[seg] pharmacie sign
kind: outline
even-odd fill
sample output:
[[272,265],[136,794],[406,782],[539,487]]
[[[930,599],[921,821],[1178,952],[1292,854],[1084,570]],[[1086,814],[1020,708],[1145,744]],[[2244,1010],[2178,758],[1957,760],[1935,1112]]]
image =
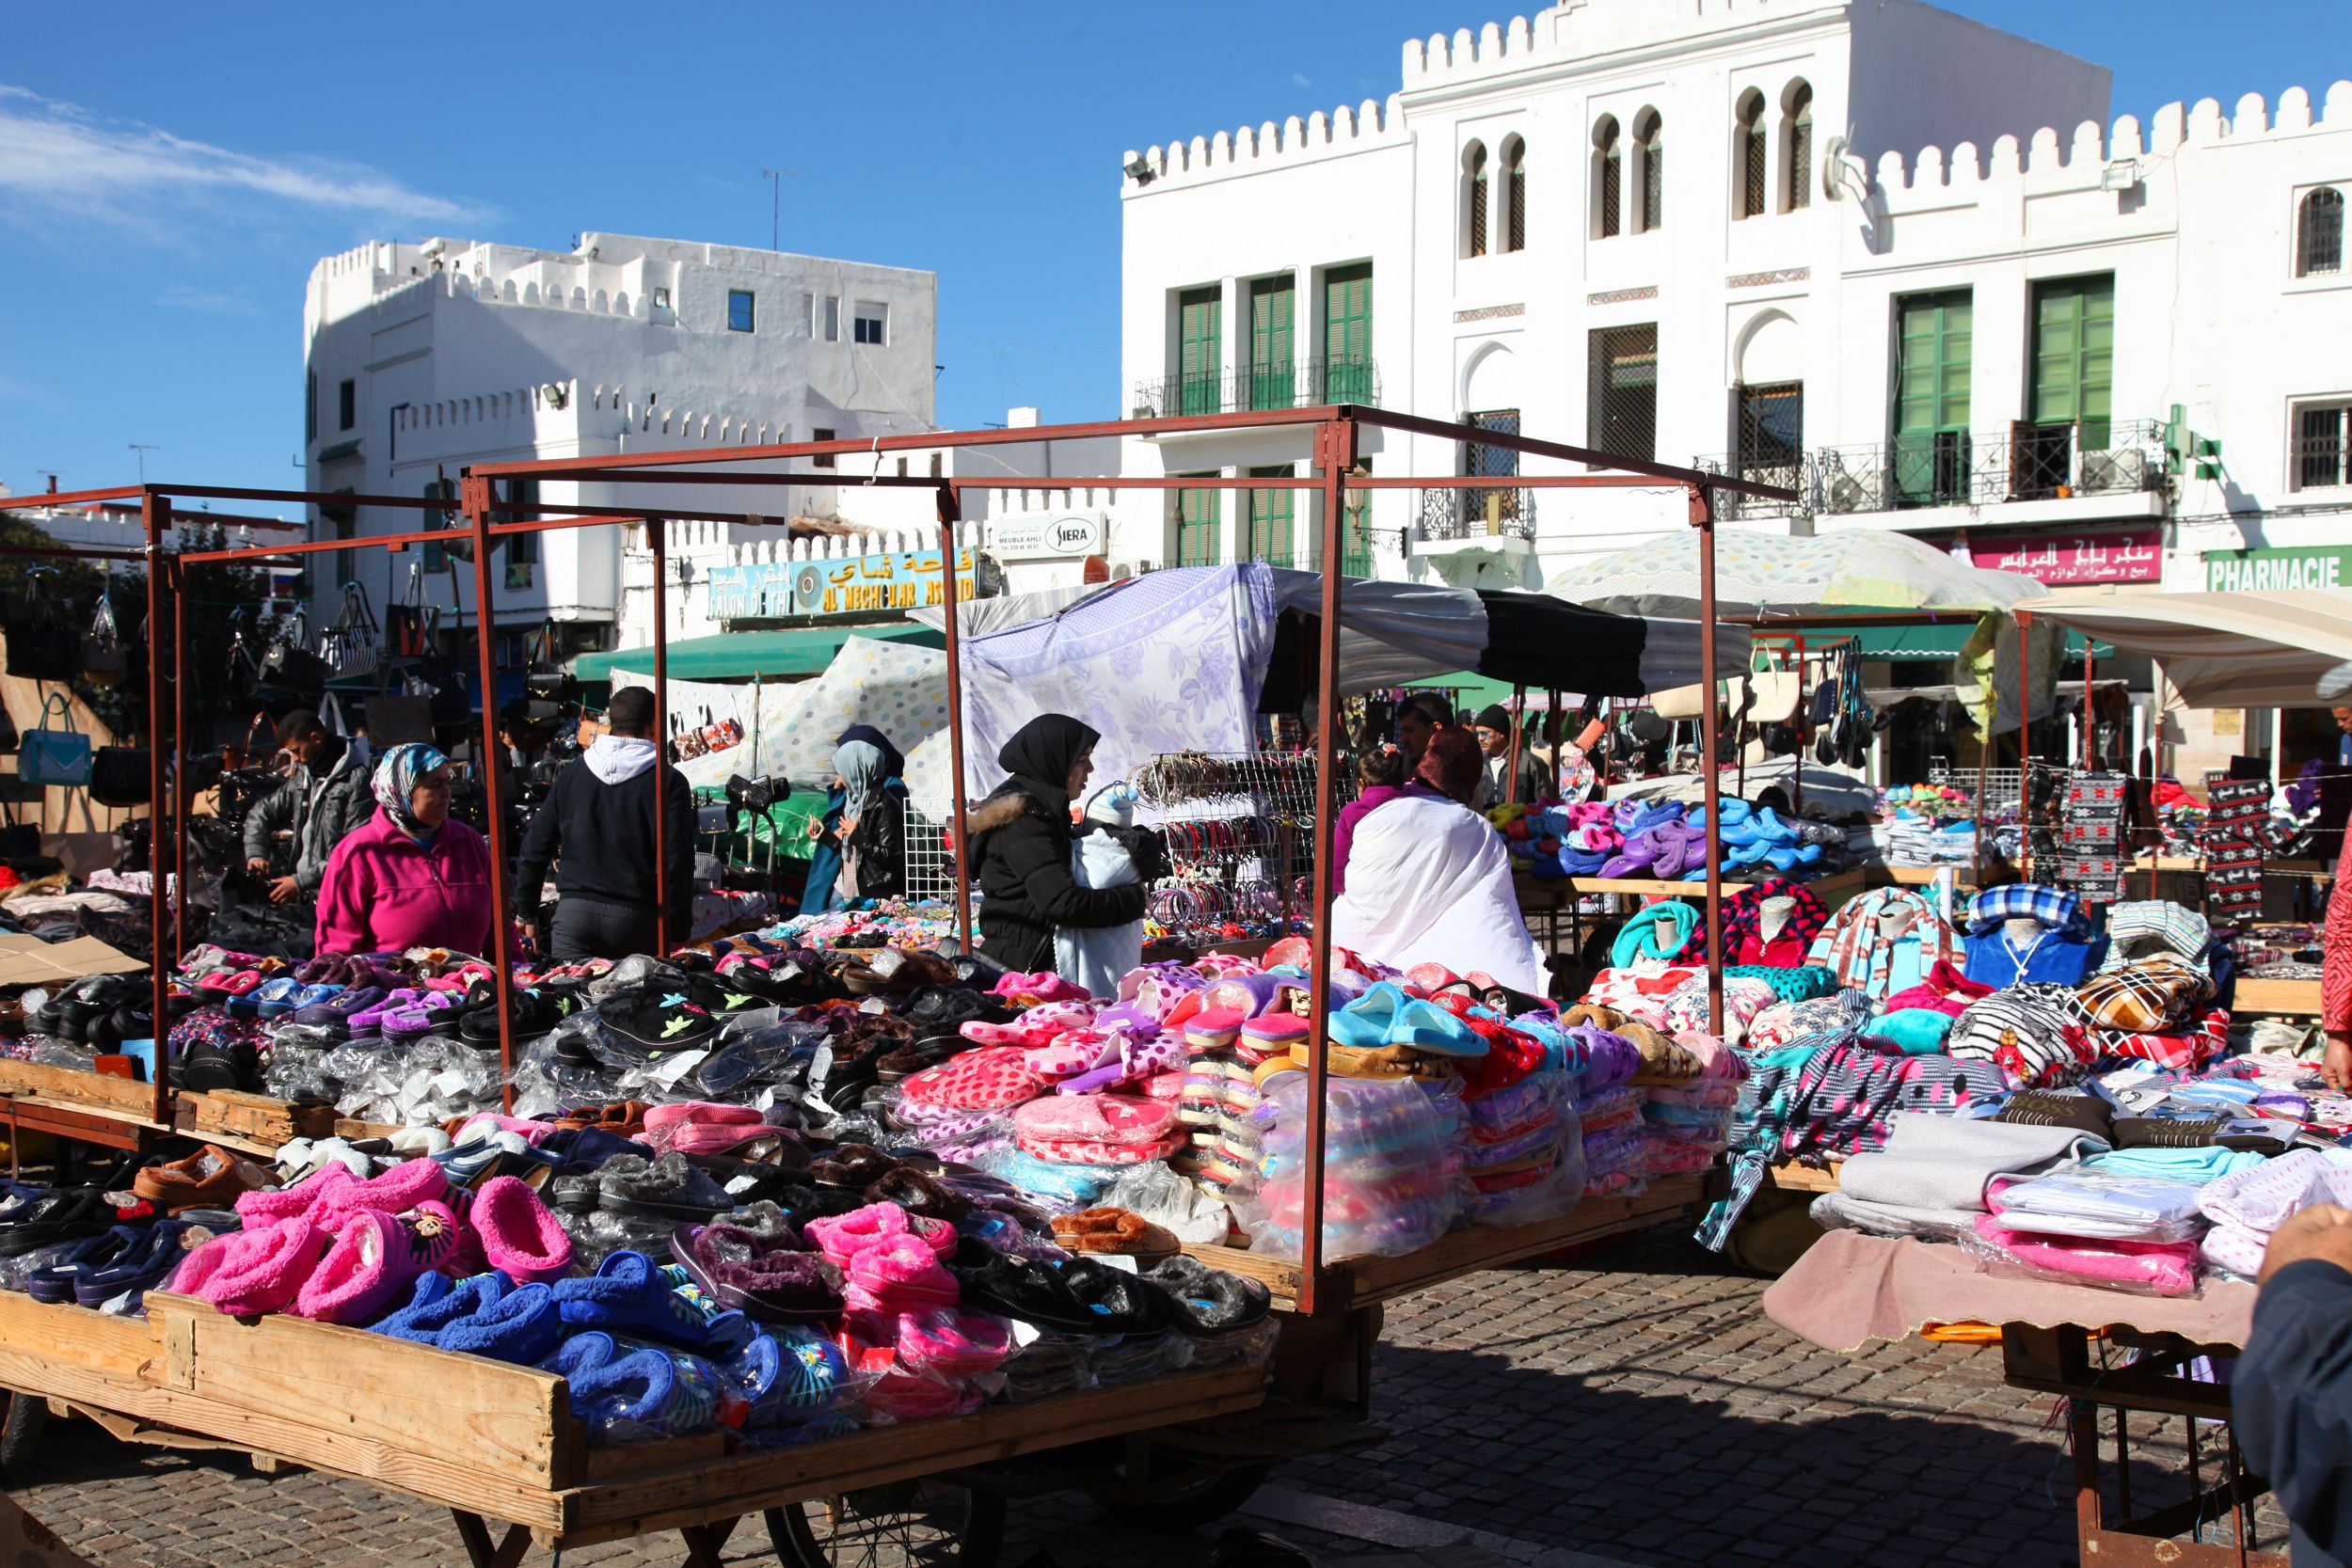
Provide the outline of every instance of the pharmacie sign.
[[[723,621],[844,614],[913,609],[944,603],[945,593],[939,550],[869,555],[855,558],[759,563],[706,570],[710,617]],[[980,597],[993,592],[993,572],[984,570],[984,558],[969,547],[957,552],[957,593],[960,598]]]
[[2204,552],[2207,590],[2212,592],[2264,591],[2285,589],[2342,589],[2352,585],[2352,546],[2312,546]]

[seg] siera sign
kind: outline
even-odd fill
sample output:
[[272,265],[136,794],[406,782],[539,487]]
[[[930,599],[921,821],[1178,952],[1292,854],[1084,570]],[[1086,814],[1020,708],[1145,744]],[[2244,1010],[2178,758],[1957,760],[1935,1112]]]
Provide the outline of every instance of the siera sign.
[[993,520],[987,525],[991,552],[1001,560],[1029,560],[1080,557],[1104,553],[1107,533],[1107,516],[1101,511],[1020,515]]

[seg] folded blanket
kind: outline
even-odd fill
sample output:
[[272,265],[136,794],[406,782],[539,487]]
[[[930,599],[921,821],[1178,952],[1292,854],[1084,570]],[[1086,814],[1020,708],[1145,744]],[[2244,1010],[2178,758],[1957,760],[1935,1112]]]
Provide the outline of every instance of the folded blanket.
[[2202,1233],[2206,1222],[2199,1208],[2199,1187],[2193,1183],[2094,1174],[2074,1169],[1992,1188],[1986,1204],[2007,1226],[2041,1233],[2108,1240],[2175,1241]]
[[1914,1209],[1984,1212],[1987,1186],[1997,1178],[2039,1175],[2106,1149],[2105,1141],[2067,1127],[2010,1124],[1907,1111],[1895,1114],[1884,1153],[1855,1155],[1844,1165],[1839,1181],[1844,1194],[1862,1201]]
[[2029,1275],[2163,1296],[2185,1296],[2195,1294],[2197,1245],[2194,1242],[2149,1243],[2120,1239],[2091,1240],[2052,1237],[2011,1230],[1988,1214],[1976,1219],[1979,1240]]
[[1870,1235],[1953,1242],[1974,1234],[1974,1221],[1985,1217],[1980,1210],[1922,1208],[1869,1202],[1840,1191],[1820,1195],[1809,1207],[1809,1215],[1822,1229],[1852,1229]]
[[2266,1237],[2296,1212],[2321,1202],[2352,1207],[2352,1151],[2298,1149],[2251,1169],[2224,1176],[2207,1185],[2200,1195],[2200,1207],[2210,1219],[2237,1226]]

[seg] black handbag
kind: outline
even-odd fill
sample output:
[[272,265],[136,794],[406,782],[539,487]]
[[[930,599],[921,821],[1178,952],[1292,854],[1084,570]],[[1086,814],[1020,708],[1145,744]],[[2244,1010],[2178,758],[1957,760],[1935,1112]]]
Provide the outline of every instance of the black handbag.
[[326,661],[310,646],[313,640],[306,611],[297,610],[281,623],[261,662],[260,671],[263,683],[301,693],[313,693],[323,690],[329,670]]
[[24,592],[8,606],[0,634],[5,637],[8,673],[39,681],[62,682],[77,679],[83,673],[83,638],[80,626],[71,620],[54,589],[44,589],[43,578],[54,574],[54,568],[33,567],[26,569]]
[[88,789],[91,799],[102,805],[121,808],[148,805],[152,800],[150,748],[111,746],[98,749],[93,757]]

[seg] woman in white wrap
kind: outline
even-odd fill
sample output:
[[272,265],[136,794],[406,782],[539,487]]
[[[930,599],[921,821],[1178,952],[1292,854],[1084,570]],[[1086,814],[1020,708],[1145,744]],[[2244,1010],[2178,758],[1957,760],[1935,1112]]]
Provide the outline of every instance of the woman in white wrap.
[[1345,891],[1334,903],[1332,942],[1400,969],[1435,962],[1459,974],[1481,971],[1511,989],[1540,997],[1549,989],[1541,951],[1529,933],[1518,905],[1504,843],[1485,819],[1449,799],[1417,794],[1389,800],[1356,824]]

